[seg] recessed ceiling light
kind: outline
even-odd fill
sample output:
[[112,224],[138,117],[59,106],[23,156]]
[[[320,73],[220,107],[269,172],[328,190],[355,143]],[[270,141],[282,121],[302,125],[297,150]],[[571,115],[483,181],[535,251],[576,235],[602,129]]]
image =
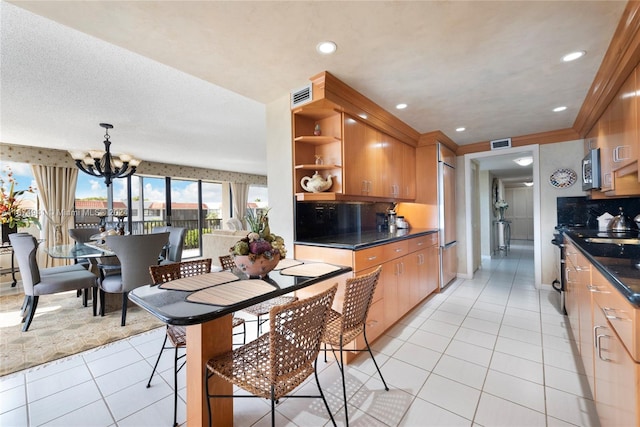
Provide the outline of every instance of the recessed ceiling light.
[[456,131],[458,132],[462,132],[466,130],[466,128],[464,127],[460,127],[456,128]]
[[527,181],[529,182],[524,182],[524,185],[528,187],[529,187],[533,186],[533,182],[531,181]]
[[401,103],[396,105],[396,109],[400,109],[399,110],[407,108],[407,104],[403,103]]
[[334,42],[330,41],[323,41],[325,42],[320,42],[316,47],[317,52],[321,54],[326,55],[334,53],[337,49],[337,45]]
[[554,112],[559,112],[564,111],[568,108],[565,106],[560,106],[553,109]]
[[527,166],[533,163],[533,158],[531,157],[521,157],[523,158],[518,158],[514,160],[514,162],[521,166]]
[[586,54],[586,52],[584,51],[575,51],[577,52],[572,52],[563,56],[562,61],[567,62],[573,61],[580,58]]

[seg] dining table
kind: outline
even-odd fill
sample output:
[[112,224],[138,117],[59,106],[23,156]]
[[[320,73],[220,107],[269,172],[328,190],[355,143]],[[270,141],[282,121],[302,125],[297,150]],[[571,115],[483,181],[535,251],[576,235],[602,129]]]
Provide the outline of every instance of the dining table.
[[[352,275],[351,267],[323,263],[283,259],[275,269],[262,278],[248,276],[239,270],[219,271],[178,279],[161,284],[138,287],[129,293],[129,299],[162,321],[168,324],[186,326],[187,341],[186,352],[186,382],[187,426],[209,426],[205,380],[206,363],[213,357],[232,350],[232,319],[233,313],[270,299],[317,285],[318,291],[344,280]],[[213,426],[233,426],[233,399],[212,399],[211,421]],[[232,395],[233,387],[230,383],[214,375],[208,382],[211,394]]]

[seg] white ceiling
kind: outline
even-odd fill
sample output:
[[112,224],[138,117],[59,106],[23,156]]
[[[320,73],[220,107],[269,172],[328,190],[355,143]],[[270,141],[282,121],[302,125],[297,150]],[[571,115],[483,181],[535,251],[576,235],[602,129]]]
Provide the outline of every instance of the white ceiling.
[[[460,145],[481,141],[572,127],[627,2],[615,1],[414,1],[257,2],[215,1],[187,2],[171,1],[16,1],[0,3],[1,91],[0,142],[65,149],[102,149],[103,130],[97,123],[112,123],[112,150],[126,152],[146,160],[235,171],[266,174],[266,132],[265,105],[308,83],[308,78],[325,69],[422,133],[440,130]],[[328,39],[336,42],[339,48],[333,56],[320,56],[314,51],[317,42]],[[562,63],[561,56],[575,50],[585,50],[588,54],[578,62]],[[407,102],[408,108],[399,112],[393,108],[398,102]],[[553,114],[552,107],[567,105],[567,111]],[[469,130],[459,134],[454,129],[463,125]]]

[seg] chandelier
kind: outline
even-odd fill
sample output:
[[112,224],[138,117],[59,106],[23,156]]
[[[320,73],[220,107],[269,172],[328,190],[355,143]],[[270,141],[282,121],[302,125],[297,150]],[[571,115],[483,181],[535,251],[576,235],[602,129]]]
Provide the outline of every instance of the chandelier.
[[104,142],[105,148],[105,152],[92,150],[87,153],[75,151],[69,151],[70,155],[75,161],[76,166],[82,171],[90,175],[97,177],[104,177],[106,186],[109,187],[115,178],[125,178],[134,174],[138,165],[140,164],[140,160],[135,159],[129,155],[123,154],[118,157],[114,158],[110,151],[110,136],[107,131],[113,128],[113,125],[105,123],[100,123],[101,127],[105,128],[105,138]]

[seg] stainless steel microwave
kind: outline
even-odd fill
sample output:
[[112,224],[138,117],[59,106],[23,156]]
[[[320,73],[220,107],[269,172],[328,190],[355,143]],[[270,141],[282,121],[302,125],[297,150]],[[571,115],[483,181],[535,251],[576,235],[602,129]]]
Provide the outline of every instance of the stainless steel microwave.
[[599,189],[601,186],[600,181],[601,177],[600,164],[600,148],[590,149],[587,155],[582,159],[582,180],[582,190],[587,191],[593,189]]

